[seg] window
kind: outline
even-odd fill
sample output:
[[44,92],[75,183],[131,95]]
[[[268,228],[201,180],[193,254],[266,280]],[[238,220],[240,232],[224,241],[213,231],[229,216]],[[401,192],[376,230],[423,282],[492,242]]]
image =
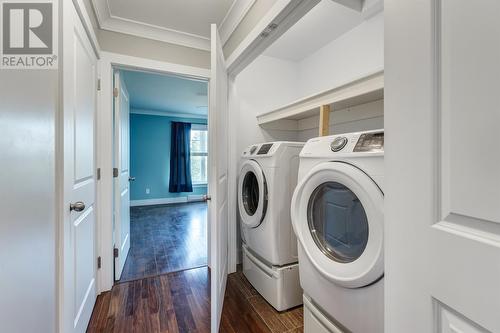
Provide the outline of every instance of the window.
[[190,144],[191,152],[191,174],[193,185],[207,184],[207,176],[208,154],[208,137],[207,126],[205,125],[192,124],[191,133],[191,140]]

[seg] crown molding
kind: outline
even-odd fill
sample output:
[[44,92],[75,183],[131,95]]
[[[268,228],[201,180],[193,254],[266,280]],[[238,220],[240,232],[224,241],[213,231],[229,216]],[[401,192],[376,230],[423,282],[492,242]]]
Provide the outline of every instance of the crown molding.
[[99,26],[101,29],[132,35],[139,37],[155,40],[208,51],[210,50],[210,39],[206,37],[166,28],[120,17],[112,15],[109,6],[108,0],[92,0],[92,4],[96,13]]
[[255,4],[256,0],[234,0],[230,8],[221,23],[219,29],[220,38],[223,45],[227,42],[232,34],[236,29],[248,12],[253,5]]

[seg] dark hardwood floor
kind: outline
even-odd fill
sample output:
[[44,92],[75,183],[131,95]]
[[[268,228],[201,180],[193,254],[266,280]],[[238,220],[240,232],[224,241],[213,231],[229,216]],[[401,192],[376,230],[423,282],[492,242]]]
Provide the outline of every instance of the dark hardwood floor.
[[[96,333],[125,333],[129,332],[142,333],[190,332],[205,333],[210,333],[210,276],[208,267],[202,267],[129,282],[116,284],[111,291],[103,294],[98,297],[87,332]],[[267,303],[250,284],[240,270],[236,273],[229,275],[227,285],[220,328],[220,332],[229,333],[279,333],[298,333],[303,332],[303,311],[301,306],[284,312],[278,312]]]
[[266,302],[246,279],[241,271],[241,267],[239,267],[238,272],[229,275],[226,290],[223,310],[220,328],[220,332],[229,332],[244,333],[251,332],[280,333],[296,333],[303,332],[303,307],[297,307],[287,311],[279,312]]
[[202,267],[129,282],[119,283],[114,286],[111,291],[100,295],[97,300],[87,332],[115,333],[122,333],[133,332],[138,333],[169,332],[210,332],[210,279],[208,267]]
[[131,224],[130,228],[131,246],[120,281],[129,281],[196,267],[205,266],[207,262],[207,204],[197,202],[184,204],[131,207]]

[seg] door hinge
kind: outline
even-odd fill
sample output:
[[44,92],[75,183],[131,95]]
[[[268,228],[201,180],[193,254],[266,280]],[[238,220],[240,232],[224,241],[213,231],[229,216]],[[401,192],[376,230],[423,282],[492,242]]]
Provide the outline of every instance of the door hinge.
[[119,252],[118,248],[114,248],[113,250],[113,254],[114,258],[118,258],[119,254]]
[[100,256],[98,257],[97,258],[97,268],[100,269],[102,264],[102,261]]
[[99,168],[97,168],[97,176],[96,174],[97,180],[99,180],[101,179],[101,169]]
[[97,91],[101,91],[101,80],[100,77],[97,81]]
[[113,177],[116,178],[118,177],[118,168],[113,168]]
[[114,88],[113,91],[113,95],[114,97],[118,97],[119,93],[118,95],[118,88]]

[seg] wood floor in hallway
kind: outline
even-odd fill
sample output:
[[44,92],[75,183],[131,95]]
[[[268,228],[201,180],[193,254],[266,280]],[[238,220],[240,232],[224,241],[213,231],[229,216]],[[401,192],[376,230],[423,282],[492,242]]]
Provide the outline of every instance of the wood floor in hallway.
[[130,227],[131,247],[119,282],[131,281],[144,278],[207,265],[207,204],[203,202],[131,207],[130,214],[131,221]]
[[[182,333],[187,332],[210,333],[210,274],[207,266],[133,281],[116,284],[111,291],[103,294],[98,297],[87,332],[96,333],[126,333],[130,332],[139,333]],[[229,274],[227,285],[220,328],[220,332],[227,333],[298,333],[303,332],[303,312],[302,307],[295,308],[288,311],[278,312],[267,303],[250,284],[239,269],[237,273]]]
[[115,333],[125,333],[129,332],[140,333],[173,332],[210,332],[210,279],[208,267],[201,267],[133,281],[116,284],[111,291],[100,295],[95,306],[87,332]]

